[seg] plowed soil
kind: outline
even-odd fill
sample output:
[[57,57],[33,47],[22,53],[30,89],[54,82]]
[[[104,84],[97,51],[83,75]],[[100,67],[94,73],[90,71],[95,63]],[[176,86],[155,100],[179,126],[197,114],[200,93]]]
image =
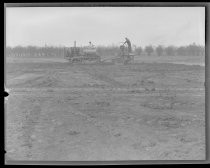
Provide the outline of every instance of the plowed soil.
[[205,67],[198,65],[192,65],[165,63],[157,62],[137,63],[130,65],[92,64],[84,65],[71,65],[61,59],[44,59],[44,61],[40,58],[34,59],[26,58],[15,61],[10,58],[6,63],[6,86],[9,91],[9,96],[6,102],[5,116],[6,136],[6,156],[8,160],[62,161],[117,160],[205,160],[205,89],[204,84],[205,78]]

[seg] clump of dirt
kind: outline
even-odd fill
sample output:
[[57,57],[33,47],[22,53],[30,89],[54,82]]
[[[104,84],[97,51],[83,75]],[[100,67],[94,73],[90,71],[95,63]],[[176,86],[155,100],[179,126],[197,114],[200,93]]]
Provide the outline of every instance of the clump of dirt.
[[69,96],[65,98],[65,100],[66,102],[75,100],[79,97]]
[[73,130],[72,130],[67,133],[70,135],[76,135],[80,134],[80,132]]
[[156,120],[158,123],[158,125],[168,128],[178,128],[182,126],[181,123],[184,122],[180,119],[175,117],[168,117],[164,118],[160,118]]
[[89,115],[93,117],[93,116],[96,117],[95,115],[108,113],[112,112],[111,107],[111,103],[109,101],[99,100],[98,101],[96,100],[92,102],[87,102],[83,107],[83,111],[84,111]]
[[154,141],[153,141],[145,139],[146,140],[141,140],[143,141],[139,142],[132,144],[132,147],[136,150],[143,150],[141,149],[147,150],[148,148],[152,148],[156,146],[158,144]]
[[189,118],[179,118],[175,116],[160,116],[162,117],[154,116],[148,116],[144,118],[144,123],[145,121],[147,125],[158,127],[163,127],[169,129],[181,128],[191,123],[191,119]]
[[95,83],[93,84],[84,84],[83,87],[87,87],[100,88],[104,88],[108,86],[104,84],[99,84]]
[[123,135],[121,133],[117,133],[113,135],[116,137],[119,137]]
[[192,137],[184,137],[180,138],[180,141],[183,143],[189,143],[198,141],[198,138]]
[[32,85],[38,87],[53,87],[57,86],[57,84],[59,81],[56,77],[52,76],[47,76],[42,78],[41,78],[33,82]]
[[96,118],[101,115],[106,114],[111,114],[113,111],[112,106],[110,102],[110,101],[102,99],[100,101],[100,98],[93,100],[87,99],[89,100],[81,100],[83,101],[78,100],[74,101],[74,100],[70,98],[70,101],[69,101],[72,106],[72,107],[76,109],[82,113],[83,113],[91,118]]
[[151,96],[145,99],[147,100],[145,101],[141,104],[143,107],[147,107],[153,109],[162,109],[160,110],[169,109],[173,109],[175,108],[175,104],[179,102],[177,97],[176,94],[177,93],[171,93],[170,91],[166,90],[162,93],[160,92],[158,96]]
[[174,107],[175,102],[173,98],[169,97],[170,98],[163,97],[165,98],[159,97],[155,98],[151,98],[151,99],[146,101],[141,104],[144,108],[145,107],[153,109],[162,109],[160,110],[169,109],[173,109]]
[[134,90],[128,91],[128,93],[133,94],[140,93],[144,93],[144,91],[135,89]]
[[137,88],[135,87],[139,88],[142,88],[146,91],[155,91],[156,90],[155,86],[155,82],[152,80],[144,79],[140,80],[142,81],[138,80],[130,86],[133,86],[131,87]]
[[105,107],[110,106],[110,103],[105,101],[97,101],[94,103],[98,106]]

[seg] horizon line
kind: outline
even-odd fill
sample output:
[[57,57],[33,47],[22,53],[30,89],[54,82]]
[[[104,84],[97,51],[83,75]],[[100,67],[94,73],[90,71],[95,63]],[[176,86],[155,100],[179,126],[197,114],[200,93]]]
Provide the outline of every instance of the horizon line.
[[[170,45],[172,44],[166,45],[160,45],[162,44],[154,45],[150,44],[146,45],[143,46],[145,47],[143,47],[140,45],[133,44],[131,45],[137,47],[135,48],[141,47],[144,48],[148,46],[156,47],[160,46],[165,47],[173,46],[171,47],[181,47],[193,45],[204,47],[205,47],[205,43],[204,45],[193,42],[185,45]],[[73,44],[72,46],[62,45],[61,44],[57,45],[50,45],[47,44],[43,45],[21,45],[9,46],[9,45],[5,47],[8,48],[12,48],[21,47],[25,48],[30,47],[41,47],[39,48],[48,47],[73,47]],[[93,45],[96,47],[116,47],[121,45],[112,44],[104,45],[100,44],[102,45]],[[89,45],[79,45],[76,47],[84,47]]]

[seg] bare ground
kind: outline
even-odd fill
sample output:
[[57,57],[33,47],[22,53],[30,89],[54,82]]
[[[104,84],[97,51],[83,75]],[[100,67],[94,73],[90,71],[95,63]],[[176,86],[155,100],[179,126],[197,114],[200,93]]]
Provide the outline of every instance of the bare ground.
[[60,161],[103,160],[205,160],[205,108],[204,67],[197,65],[187,65],[164,63],[141,63],[130,65],[70,65],[66,62],[60,61],[44,61],[41,59],[35,59],[36,61],[24,60],[6,62],[6,85],[10,92],[9,98],[6,102],[5,121],[6,119],[6,156],[8,160],[56,160]]

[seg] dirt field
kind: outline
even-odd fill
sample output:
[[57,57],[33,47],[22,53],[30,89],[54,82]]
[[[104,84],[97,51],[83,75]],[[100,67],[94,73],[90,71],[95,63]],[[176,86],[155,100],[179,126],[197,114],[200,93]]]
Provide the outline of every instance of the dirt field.
[[10,95],[6,103],[5,119],[6,123],[6,155],[8,160],[51,160],[55,161],[114,160],[205,160],[205,90],[204,86],[205,74],[205,67],[198,65],[191,65],[163,63],[159,60],[158,63],[147,62],[130,65],[71,65],[61,59],[15,59],[9,58],[6,63],[6,76],[7,86]]

